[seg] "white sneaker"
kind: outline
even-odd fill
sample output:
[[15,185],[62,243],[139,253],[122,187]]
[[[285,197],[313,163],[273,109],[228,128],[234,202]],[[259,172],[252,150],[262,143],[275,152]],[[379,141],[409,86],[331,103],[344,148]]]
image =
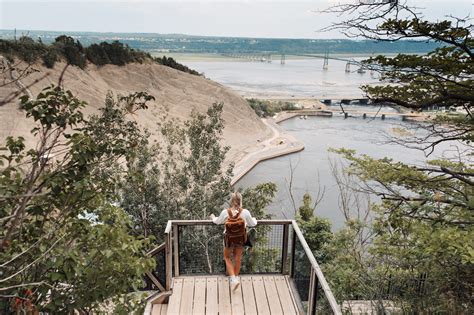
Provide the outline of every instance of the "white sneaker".
[[240,284],[240,282],[238,278],[234,276],[234,277],[231,278],[231,287],[232,291],[236,291]]

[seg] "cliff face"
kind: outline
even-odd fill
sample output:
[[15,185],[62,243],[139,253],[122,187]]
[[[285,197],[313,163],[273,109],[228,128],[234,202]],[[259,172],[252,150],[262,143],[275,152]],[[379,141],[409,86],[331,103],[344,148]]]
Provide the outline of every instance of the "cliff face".
[[[192,110],[204,113],[215,101],[224,103],[223,119],[225,119],[224,144],[232,147],[226,161],[238,161],[246,152],[253,151],[259,141],[270,136],[271,131],[256,115],[244,99],[229,89],[217,83],[205,78],[192,75],[167,67],[152,63],[146,64],[130,64],[123,66],[106,65],[100,68],[90,64],[85,70],[72,66],[68,67],[64,75],[64,86],[89,104],[84,111],[86,115],[94,113],[103,106],[105,97],[108,92],[118,95],[126,95],[132,92],[145,91],[154,96],[156,100],[151,102],[148,110],[138,112],[134,119],[142,126],[148,128],[152,135],[152,140],[161,138],[155,125],[161,120],[166,107],[169,111],[169,116],[184,120],[189,118]],[[33,122],[25,118],[24,113],[18,109],[18,100],[0,107],[0,143],[4,143],[6,137],[12,135],[16,136],[21,135],[27,139],[27,144],[31,145],[35,142],[29,132],[33,126]],[[58,80],[65,65],[59,62],[54,69],[48,69],[37,64],[34,68],[39,70],[21,81],[27,86],[47,73],[46,78],[35,84],[30,89],[34,97],[43,88],[53,83],[57,84]],[[15,84],[0,88],[0,99],[4,98],[8,93],[18,88]]]

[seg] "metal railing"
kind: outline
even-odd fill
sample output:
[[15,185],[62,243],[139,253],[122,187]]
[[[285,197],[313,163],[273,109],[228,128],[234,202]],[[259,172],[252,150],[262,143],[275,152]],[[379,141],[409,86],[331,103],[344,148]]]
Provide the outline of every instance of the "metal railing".
[[[258,220],[255,243],[242,258],[241,274],[260,274],[264,273],[289,275],[291,285],[294,292],[298,294],[301,313],[305,313],[310,315],[332,313],[341,315],[341,311],[322,272],[301,231],[294,220]],[[172,278],[185,275],[220,274],[225,273],[225,265],[223,259],[223,228],[214,224],[209,220],[169,220],[165,230],[165,242],[147,254],[157,259],[157,271],[147,274],[160,291],[170,291]]]

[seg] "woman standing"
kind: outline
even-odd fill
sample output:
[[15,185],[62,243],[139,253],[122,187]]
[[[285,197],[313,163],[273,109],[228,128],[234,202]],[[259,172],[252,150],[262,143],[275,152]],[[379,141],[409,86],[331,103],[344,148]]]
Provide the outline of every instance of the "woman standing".
[[[218,218],[213,214],[211,214],[211,218],[215,224],[225,224],[224,239],[224,258],[226,265],[227,272],[230,278],[231,287],[233,291],[237,289],[240,284],[239,279],[236,277],[240,274],[241,261],[241,257],[247,237],[246,230],[246,226],[253,227],[257,225],[257,220],[253,218],[248,210],[242,208],[242,195],[238,192],[234,192],[231,197],[230,208],[223,210]],[[234,261],[232,262],[232,256]]]

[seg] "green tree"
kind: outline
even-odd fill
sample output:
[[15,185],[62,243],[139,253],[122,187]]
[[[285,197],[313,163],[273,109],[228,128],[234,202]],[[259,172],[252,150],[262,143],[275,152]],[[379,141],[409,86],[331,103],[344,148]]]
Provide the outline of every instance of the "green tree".
[[61,35],[55,39],[53,46],[58,49],[65,58],[68,64],[77,66],[82,69],[86,68],[87,62],[85,52],[83,47],[79,41],[75,41],[71,36]]
[[303,205],[298,210],[296,218],[298,224],[303,234],[305,239],[312,251],[317,261],[322,264],[327,260],[325,248],[332,238],[331,225],[329,220],[313,215],[314,209],[312,206],[312,199],[310,193],[305,193],[303,197]]
[[[134,149],[143,136],[135,123],[125,118],[128,111],[121,100],[116,101],[109,95],[99,115],[86,119],[80,111],[86,104],[74,97],[70,91],[52,86],[45,89],[34,99],[23,96],[21,102],[27,117],[31,117],[38,126],[31,130],[39,142],[34,148],[26,148],[23,138],[8,138],[0,156],[0,272],[0,308],[3,312],[33,310],[55,313],[69,313],[75,310],[89,312],[97,308],[101,302],[143,285],[143,273],[153,267],[153,261],[145,258],[143,252],[149,245],[150,239],[130,235],[130,220],[124,211],[115,205],[117,198],[115,192],[121,170],[120,163],[122,159],[128,160],[136,153]],[[143,100],[141,108],[146,107]]]
[[87,59],[94,64],[98,66],[106,65],[111,63],[110,59],[102,45],[97,44],[93,44],[86,48],[86,51]]
[[[351,13],[329,28],[341,30],[349,36],[360,36],[374,40],[391,42],[417,38],[440,44],[438,48],[425,55],[399,54],[395,57],[378,56],[366,60],[362,65],[380,73],[381,85],[361,87],[374,102],[390,102],[411,110],[421,111],[437,105],[460,110],[459,114],[437,116],[434,120],[414,126],[414,136],[405,139],[395,138],[395,142],[406,146],[419,148],[429,155],[444,141],[457,148],[457,154],[429,161],[426,165],[409,165],[388,159],[376,159],[347,150],[338,151],[350,162],[349,172],[361,179],[363,189],[381,199],[374,207],[374,221],[370,228],[370,245],[358,249],[350,243],[350,238],[340,237],[340,244],[353,248],[346,257],[348,262],[346,270],[363,276],[358,283],[349,283],[345,277],[339,277],[341,287],[334,291],[355,289],[363,298],[375,300],[390,299],[407,313],[420,312],[469,313],[473,312],[471,300],[473,284],[474,240],[473,221],[474,172],[472,161],[472,141],[474,137],[472,107],[474,103],[473,74],[474,56],[473,52],[472,25],[469,19],[447,17],[445,21],[428,21],[405,1],[362,1],[355,3],[338,5],[329,9],[330,12]],[[359,237],[363,236],[355,223],[347,232]],[[344,257],[341,250],[339,257],[330,267],[335,268]],[[380,291],[367,290],[362,284],[362,280]]]

